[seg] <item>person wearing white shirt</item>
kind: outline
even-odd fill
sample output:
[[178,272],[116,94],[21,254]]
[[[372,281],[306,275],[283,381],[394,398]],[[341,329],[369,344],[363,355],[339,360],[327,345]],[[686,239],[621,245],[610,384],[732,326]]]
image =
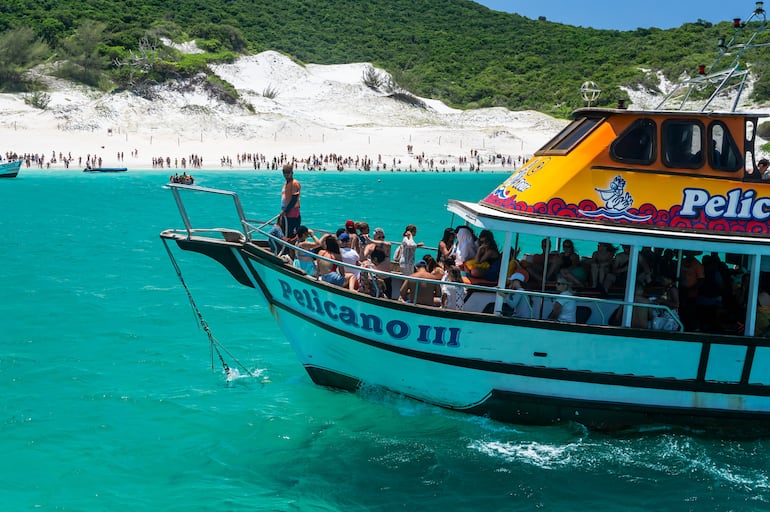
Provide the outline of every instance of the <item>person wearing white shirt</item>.
[[554,320],[561,322],[576,323],[577,304],[573,297],[574,295],[571,284],[566,279],[559,277],[556,284],[558,290],[560,290],[560,295],[554,300],[554,304],[551,312],[548,318]]

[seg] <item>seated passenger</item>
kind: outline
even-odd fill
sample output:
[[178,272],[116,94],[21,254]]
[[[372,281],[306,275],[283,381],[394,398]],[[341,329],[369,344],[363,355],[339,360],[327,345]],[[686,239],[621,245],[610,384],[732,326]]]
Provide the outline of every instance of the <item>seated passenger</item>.
[[[301,249],[308,251],[318,250],[320,242],[311,229],[310,231],[306,226],[302,225],[297,228],[297,240],[295,244]],[[299,251],[295,251],[295,257],[293,263],[294,266],[303,270],[310,276],[314,276],[316,272],[315,258]],[[313,241],[308,243],[307,239],[308,237],[312,237]]]
[[657,265],[657,257],[654,252],[650,247],[643,247],[639,253],[637,268],[637,279],[645,286],[650,285],[654,279],[654,272]]
[[[286,249],[285,245],[273,238],[269,238],[268,243],[273,253],[279,256],[284,253]],[[272,237],[274,237],[280,240],[285,240],[285,235],[282,229],[278,223],[277,223],[269,230],[268,234]]]
[[[384,280],[377,274],[370,272],[361,271],[359,277],[359,285],[357,291],[374,297],[381,297],[385,296],[386,289]],[[365,268],[375,269],[387,258],[384,252],[378,249],[374,249],[371,253],[369,258],[360,263]]]
[[614,246],[608,243],[599,242],[597,246],[597,250],[592,254],[590,266],[591,270],[591,278],[592,288],[597,289],[603,284],[608,273],[609,273],[615,250]]
[[669,275],[665,275],[661,276],[660,281],[663,286],[663,291],[656,301],[657,304],[667,306],[671,312],[660,310],[653,312],[655,316],[652,323],[653,329],[662,330],[678,330],[679,326],[678,322],[679,292],[674,279],[675,272]]
[[576,323],[577,304],[573,297],[574,295],[571,284],[569,281],[559,276],[556,283],[557,288],[560,292],[559,296],[555,299],[552,310],[548,318],[552,320],[556,320],[560,322]]
[[359,246],[358,248],[352,247],[355,250],[360,254],[364,253],[367,246],[373,242],[370,236],[370,228],[367,222],[360,221],[355,223],[355,227],[358,232]]
[[[344,262],[351,265],[358,265],[360,261],[360,255],[353,249],[351,247],[352,240],[348,233],[342,233],[338,238],[340,249],[340,253]],[[348,267],[347,272],[351,273],[357,278],[360,271]]]
[[[360,254],[360,241],[359,237],[357,233],[356,224],[354,221],[349,219],[345,223],[344,232],[348,234],[349,240],[349,246],[355,251]],[[338,234],[338,238],[341,236]]]
[[[340,245],[340,252],[343,262],[352,265],[358,266],[360,263],[360,257],[358,253],[350,247],[351,242],[352,240],[348,233],[343,232],[338,238]],[[350,290],[355,291],[358,286],[358,280],[361,271],[355,268],[346,267],[346,285]]]
[[474,258],[465,261],[465,266],[472,276],[491,281],[497,281],[500,269],[501,256],[492,232],[488,230],[484,230],[479,234],[478,241],[478,249]]
[[385,234],[383,229],[379,227],[374,229],[372,240],[366,245],[363,254],[364,258],[367,258],[375,249],[379,249],[385,253],[388,265],[388,269],[382,269],[380,270],[391,271],[390,262],[392,243],[385,240]]
[[442,280],[445,274],[444,270],[440,267],[438,265],[434,258],[430,254],[426,254],[421,258],[426,264],[426,270],[433,275],[435,279]]
[[547,273],[545,269],[546,260],[548,260],[548,265],[550,269],[553,264],[552,259],[558,255],[550,252],[551,245],[549,237],[541,240],[541,253],[534,255],[526,267],[533,285],[537,288],[541,287]]
[[[649,307],[641,306],[635,306],[632,311],[631,326],[635,328],[647,329],[651,327],[654,316],[654,309]],[[642,282],[638,280],[633,301],[638,304],[651,304],[651,302],[644,292],[644,286]]]
[[[516,315],[520,305],[525,304],[528,306],[527,314],[531,313],[532,308],[529,302],[529,297],[519,293],[507,293],[504,300],[504,305],[510,307],[510,315]],[[523,285],[526,280],[526,278],[524,274],[520,272],[515,272],[507,279],[506,288],[513,290],[525,290]]]
[[[373,233],[373,240],[366,247],[364,251],[364,258],[372,259],[372,255],[375,250],[381,251],[385,256],[380,262],[375,264],[375,268],[380,271],[387,272],[392,272],[391,257],[392,243],[385,240],[385,234],[383,228],[377,227]],[[392,277],[382,277],[385,287],[383,295],[388,298],[392,298]]]
[[449,227],[444,230],[444,233],[438,245],[436,261],[441,268],[448,268],[452,263],[453,258],[451,255],[455,246],[456,234],[454,228]]
[[615,254],[611,264],[610,270],[607,274],[602,285],[603,286],[602,290],[604,293],[608,292],[613,285],[618,284],[625,285],[626,276],[627,276],[630,254],[630,245],[622,245],[622,252]]
[[418,282],[408,279],[403,282],[400,291],[400,298],[406,302],[431,306],[440,305],[441,289],[439,284],[434,275],[427,271],[425,261],[419,260],[415,266],[417,270],[408,277],[432,280],[432,282]]
[[518,260],[518,249],[511,248],[509,254],[509,261],[507,270],[506,275],[507,279],[510,279],[514,273],[521,273],[524,278],[521,283],[526,283],[529,279],[529,273],[522,262]]
[[561,264],[558,274],[571,282],[573,286],[584,286],[588,276],[586,268],[582,264],[579,256],[575,250],[573,242],[567,239],[562,242],[563,251],[560,256],[561,258]]
[[456,242],[453,250],[449,255],[454,258],[455,264],[462,269],[462,267],[466,261],[475,258],[477,250],[477,246],[474,234],[470,227],[462,225],[458,227],[456,231]]
[[[344,267],[329,261],[319,259],[317,262],[318,277],[325,282],[339,286],[344,287],[346,283],[345,271]],[[320,240],[321,249],[318,254],[331,260],[343,262],[338,242],[334,235],[326,234]]]
[[445,309],[456,310],[462,310],[464,305],[465,288],[461,286],[450,283],[463,283],[461,272],[459,268],[455,266],[451,266],[446,270],[447,277],[441,286],[441,307]]

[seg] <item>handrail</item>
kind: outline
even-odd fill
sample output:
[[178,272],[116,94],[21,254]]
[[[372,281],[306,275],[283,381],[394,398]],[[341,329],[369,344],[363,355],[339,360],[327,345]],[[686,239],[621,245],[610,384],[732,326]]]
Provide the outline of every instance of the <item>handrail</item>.
[[[243,231],[245,242],[251,242],[255,239],[251,236],[256,233],[282,247],[290,247],[293,251],[306,255],[315,260],[323,260],[339,266],[380,276],[412,281],[416,283],[416,295],[420,283],[437,284],[449,284],[460,287],[466,290],[475,290],[502,295],[522,294],[530,298],[539,298],[552,300],[560,295],[551,292],[523,290],[515,290],[493,286],[477,285],[466,283],[450,282],[414,277],[398,273],[388,272],[347,263],[323,256],[301,248],[281,238],[271,234],[264,228],[276,221],[278,215],[267,221],[262,221],[246,218],[239,197],[235,192],[192,185],[170,183],[166,185],[171,189],[185,225],[185,231],[189,240],[194,233],[211,232],[225,233],[233,231],[225,228],[193,228],[181,198],[180,191],[185,190],[228,196],[232,197]],[[679,331],[683,330],[683,325],[678,317],[667,306],[656,304],[650,304],[581,296],[573,296],[573,300],[583,303],[610,304],[621,306],[639,307],[669,312],[679,327]],[[601,308],[596,308],[602,316],[602,323],[606,323]],[[432,250],[436,249],[423,246],[417,249]],[[530,304],[530,313],[534,312]]]
[[185,190],[228,196],[232,198],[242,226],[246,234],[246,239],[251,241],[250,234],[246,227],[247,222],[239,196],[235,192],[219,189],[203,187],[196,185],[188,185],[173,183],[166,184],[171,190],[180,213],[188,233],[188,239],[193,230],[190,220],[181,198],[180,191]]
[[[490,293],[506,295],[520,294],[530,298],[537,298],[553,300],[561,295],[557,293],[544,291],[524,290],[516,290],[494,286],[476,285],[471,283],[440,281],[434,279],[422,278],[365,267],[344,262],[309,251],[268,233],[260,231],[262,235],[274,241],[279,245],[290,248],[297,253],[303,254],[315,260],[322,260],[343,267],[380,276],[412,281],[416,283],[415,296],[418,292],[420,282],[433,285],[438,284],[457,286],[467,290],[475,290]],[[628,302],[621,300],[572,295],[570,300],[574,300],[579,303],[610,304],[619,307],[628,306],[654,310],[668,313],[677,324],[680,332],[684,330],[684,326],[678,316],[668,306],[654,303]],[[602,324],[608,324],[600,307],[595,308],[602,317]],[[534,313],[534,308],[529,304],[530,314]]]

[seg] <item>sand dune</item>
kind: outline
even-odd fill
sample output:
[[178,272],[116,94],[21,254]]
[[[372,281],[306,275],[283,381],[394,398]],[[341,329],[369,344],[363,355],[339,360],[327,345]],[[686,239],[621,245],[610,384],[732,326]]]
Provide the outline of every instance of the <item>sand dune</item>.
[[[232,64],[216,65],[214,71],[238,89],[243,103],[234,106],[212,98],[199,83],[179,87],[161,86],[156,89],[157,98],[151,101],[127,92],[106,94],[47,76],[40,76],[49,86],[50,103],[44,111],[26,104],[22,94],[0,94],[2,152],[44,155],[44,167],[65,168],[58,154],[73,156],[72,167],[82,167],[88,155],[97,155],[105,166],[125,166],[131,169],[152,169],[154,157],[169,158],[173,162],[195,155],[202,157],[205,168],[220,168],[222,158],[230,158],[234,167],[252,168],[251,162],[238,163],[237,154],[262,154],[268,160],[282,154],[300,158],[333,153],[352,157],[363,156],[391,164],[397,160],[403,168],[424,169],[431,158],[438,168],[469,167],[459,159],[477,151],[487,169],[501,168],[498,162],[487,164],[493,154],[525,159],[567,123],[536,112],[494,108],[464,111],[450,108],[437,100],[423,99],[428,108],[417,108],[363,85],[362,78],[367,63],[301,66],[277,52],[270,51],[241,58]],[[273,99],[263,96],[268,89],[277,92]]]

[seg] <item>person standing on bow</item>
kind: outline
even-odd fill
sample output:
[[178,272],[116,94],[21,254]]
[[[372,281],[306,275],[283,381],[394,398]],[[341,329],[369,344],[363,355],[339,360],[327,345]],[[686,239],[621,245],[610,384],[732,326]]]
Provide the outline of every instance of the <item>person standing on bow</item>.
[[281,212],[279,216],[279,223],[288,239],[292,239],[296,236],[296,232],[301,223],[300,206],[300,197],[301,185],[294,177],[293,165],[290,163],[284,165],[282,170],[285,181],[282,189],[281,198]]

